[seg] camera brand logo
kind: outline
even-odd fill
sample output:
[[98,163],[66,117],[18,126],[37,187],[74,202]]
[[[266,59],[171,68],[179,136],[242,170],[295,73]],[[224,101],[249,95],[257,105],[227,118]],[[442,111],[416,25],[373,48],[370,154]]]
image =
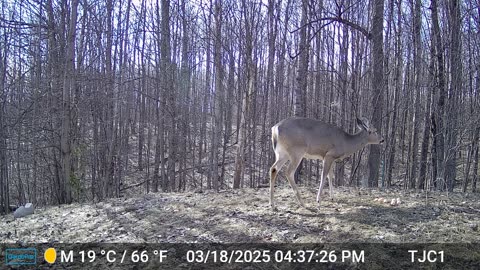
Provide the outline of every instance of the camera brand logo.
[[11,249],[6,249],[5,254],[5,261],[6,265],[32,265],[36,264],[37,256],[37,252],[36,248],[9,248]]

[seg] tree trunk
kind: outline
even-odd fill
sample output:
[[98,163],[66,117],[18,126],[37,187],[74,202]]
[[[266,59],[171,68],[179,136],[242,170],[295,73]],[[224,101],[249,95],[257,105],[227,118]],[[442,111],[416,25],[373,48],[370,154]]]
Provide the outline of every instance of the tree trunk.
[[457,143],[457,126],[459,125],[457,119],[457,101],[462,94],[462,76],[461,49],[462,49],[460,37],[461,31],[461,19],[460,8],[461,2],[458,0],[448,0],[450,16],[450,38],[451,50],[450,54],[451,74],[451,79],[450,88],[448,92],[448,111],[446,115],[446,128],[446,146],[445,144],[446,151],[445,172],[444,177],[448,191],[452,191],[455,185],[456,173]]
[[479,158],[479,149],[478,144],[475,150],[474,161],[473,173],[472,186],[472,192],[476,192],[477,182],[478,176]]
[[175,169],[176,159],[176,152],[177,124],[175,120],[177,114],[176,111],[176,92],[173,81],[174,79],[173,72],[174,72],[171,60],[171,48],[170,43],[171,39],[170,34],[170,0],[161,0],[161,23],[160,21],[161,36],[160,53],[162,70],[162,89],[165,95],[166,104],[165,108],[166,110],[162,116],[167,119],[168,130],[167,134],[168,148],[167,171],[166,172],[165,181],[163,184],[163,190],[168,191],[175,190],[176,173]]
[[238,128],[239,137],[237,151],[235,159],[235,167],[233,188],[240,188],[243,184],[243,179],[245,163],[245,157],[247,134],[247,130],[251,107],[251,102],[250,100],[254,92],[254,84],[256,69],[255,63],[253,58],[254,48],[254,36],[253,11],[248,7],[255,4],[244,0],[241,3],[245,21],[245,58],[246,80],[246,91],[242,91],[242,106],[240,112],[240,122]]
[[[298,54],[299,60],[299,65],[296,78],[297,84],[295,88],[294,97],[294,115],[298,117],[306,117],[306,100],[308,76],[309,54],[309,27],[307,24],[308,20],[309,6],[308,0],[302,0],[302,8],[300,38],[299,50]],[[303,160],[302,160],[296,170],[295,175],[295,181],[300,182],[299,175],[301,174],[303,167]]]
[[[0,117],[0,214],[5,214],[9,212],[10,199],[9,188],[8,170],[7,161],[8,163],[7,154],[7,137],[8,131],[5,118],[6,111],[5,107],[7,103],[6,101],[7,97],[6,91],[7,77],[7,70],[8,48],[7,35],[4,35],[4,39],[2,41],[5,45],[0,48]],[[2,16],[5,16],[3,8],[2,10]]]
[[307,82],[309,58],[309,44],[307,34],[308,36],[308,24],[307,26],[308,19],[309,5],[307,0],[302,0],[302,14],[301,21],[300,40],[298,56],[299,58],[299,66],[296,79],[297,83],[294,94],[295,94],[294,115],[298,117],[306,117],[306,100]]
[[438,69],[437,74],[438,87],[439,91],[439,96],[434,114],[435,118],[435,125],[432,126],[434,131],[433,136],[435,136],[434,141],[436,148],[435,150],[436,154],[435,158],[436,162],[435,166],[436,168],[434,183],[435,187],[439,187],[443,191],[445,182],[437,183],[437,176],[443,176],[445,166],[444,161],[445,160],[444,155],[445,151],[444,142],[444,111],[446,94],[445,87],[445,72],[443,56],[444,51],[441,38],[438,17],[438,11],[437,0],[431,0],[432,30],[435,42],[435,48],[436,52]]
[[431,121],[430,115],[432,114],[433,98],[435,91],[435,59],[434,61],[435,54],[435,50],[433,46],[431,46],[430,53],[429,76],[428,81],[429,79],[430,86],[428,90],[425,113],[424,118],[425,124],[423,132],[423,139],[421,147],[420,170],[418,179],[417,188],[422,189],[426,189],[426,180],[429,146],[430,143]]
[[218,171],[218,164],[219,162],[218,153],[221,141],[221,137],[223,126],[222,127],[223,95],[223,77],[222,52],[222,0],[216,0],[214,5],[215,19],[215,30],[214,53],[215,82],[214,103],[212,115],[213,115],[212,124],[213,122],[212,131],[211,161],[212,161],[210,172],[212,173],[212,186],[214,190],[218,191],[221,180]]
[[412,119],[413,126],[411,140],[412,144],[411,149],[411,168],[409,178],[409,187],[415,189],[416,185],[418,146],[420,123],[420,110],[421,104],[420,95],[421,79],[423,75],[422,63],[421,30],[422,23],[421,18],[421,0],[415,0],[413,9],[413,44],[414,48],[413,52],[414,66],[413,65],[414,73],[414,90],[415,94],[414,105],[414,111]]
[[[268,15],[268,53],[266,83],[267,106],[265,111],[268,115],[265,120],[269,120],[268,124],[269,128],[265,127],[264,131],[266,132],[264,137],[267,138],[269,134],[268,135],[268,131],[270,131],[270,127],[274,126],[276,121],[274,113],[277,105],[275,101],[276,95],[274,87],[275,87],[274,82],[275,78],[274,77],[276,46],[275,42],[277,38],[278,28],[278,21],[275,17],[275,0],[269,0],[267,9]],[[270,144],[266,147],[267,155],[267,163],[273,163],[273,157],[274,151],[272,151]],[[281,1],[279,1],[277,5],[280,5]]]
[[72,167],[71,160],[71,124],[72,120],[71,111],[71,94],[74,90],[75,66],[74,61],[77,14],[78,0],[73,0],[71,6],[71,11],[69,25],[67,36],[66,59],[64,78],[62,98],[63,103],[62,110],[63,117],[62,118],[61,143],[62,176],[64,183],[64,201],[61,203],[71,203],[72,199],[71,180],[72,180],[71,171]]
[[[373,0],[373,4],[374,12],[372,26],[372,38],[373,44],[372,48],[373,62],[372,61],[373,69],[372,85],[373,87],[373,98],[372,103],[373,111],[372,124],[377,130],[379,134],[381,134],[382,128],[383,92],[384,76],[384,72],[383,65],[384,67],[383,36],[383,22],[384,0]],[[379,145],[372,145],[371,148],[368,160],[369,174],[369,187],[378,187],[379,170],[381,151]]]
[[[470,170],[472,161],[478,149],[478,142],[480,134],[480,128],[475,128],[472,133],[473,133],[472,140],[469,147],[470,148],[467,154],[466,168],[465,169],[464,176],[464,180],[462,190],[464,192],[466,192],[470,181]],[[478,173],[475,171],[473,172],[474,176]]]

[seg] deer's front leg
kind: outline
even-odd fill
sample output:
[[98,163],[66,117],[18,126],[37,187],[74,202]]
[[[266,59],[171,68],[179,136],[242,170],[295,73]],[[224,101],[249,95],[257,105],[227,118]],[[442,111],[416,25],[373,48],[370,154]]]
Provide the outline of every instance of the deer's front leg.
[[324,184],[328,175],[330,171],[333,160],[331,157],[327,156],[324,159],[323,164],[323,168],[320,185],[318,191],[316,201],[317,199],[317,203],[320,203],[321,192],[322,192]]
[[334,177],[333,168],[331,168],[329,174],[328,173],[329,185],[329,192],[330,190],[329,195],[332,200],[333,198],[333,184],[332,184]]

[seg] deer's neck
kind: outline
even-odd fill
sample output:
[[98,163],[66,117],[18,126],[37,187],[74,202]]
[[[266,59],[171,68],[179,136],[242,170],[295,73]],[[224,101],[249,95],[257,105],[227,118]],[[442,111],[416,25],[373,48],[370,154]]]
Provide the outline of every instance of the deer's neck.
[[349,140],[346,141],[348,142],[347,149],[351,150],[346,154],[351,154],[359,150],[368,144],[368,133],[365,131],[363,130],[359,132],[350,136]]

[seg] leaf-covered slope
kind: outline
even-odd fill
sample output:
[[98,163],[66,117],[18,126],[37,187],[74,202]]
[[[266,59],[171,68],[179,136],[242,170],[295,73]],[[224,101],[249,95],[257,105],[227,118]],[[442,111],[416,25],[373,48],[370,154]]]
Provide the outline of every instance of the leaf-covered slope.
[[[449,194],[431,193],[427,199],[424,193],[385,192],[369,190],[342,188],[335,190],[335,198],[331,201],[326,193],[320,207],[315,202],[315,189],[302,187],[300,190],[308,209],[303,209],[296,203],[292,190],[288,187],[276,188],[275,196],[279,211],[274,213],[270,208],[268,200],[268,189],[247,189],[200,193],[160,193],[128,198],[112,199],[96,204],[73,204],[36,209],[35,214],[16,220],[11,215],[0,217],[0,238],[5,242],[150,242],[344,242],[480,242],[480,195]],[[402,204],[395,206],[373,200],[380,197],[388,199],[400,198]]]

